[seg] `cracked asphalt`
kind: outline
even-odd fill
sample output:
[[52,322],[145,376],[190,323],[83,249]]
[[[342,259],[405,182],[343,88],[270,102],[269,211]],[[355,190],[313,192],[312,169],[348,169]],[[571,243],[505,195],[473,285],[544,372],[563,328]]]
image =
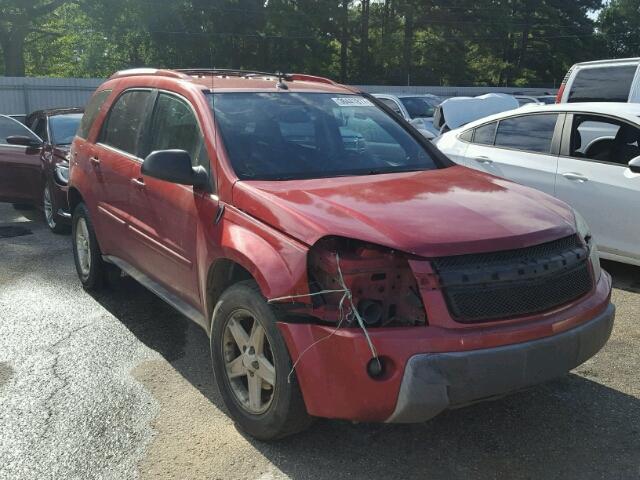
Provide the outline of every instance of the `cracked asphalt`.
[[32,234],[0,239],[0,479],[332,479],[352,478],[453,479],[635,479],[640,478],[640,268],[605,262],[604,267],[614,275],[614,301],[619,310],[612,339],[601,353],[564,378],[497,401],[448,412],[427,423],[416,425],[377,425],[319,420],[308,432],[270,445],[243,437],[228,418],[212,379],[206,334],[132,280],[125,278],[113,290],[92,296],[81,290],[73,264],[69,237],[50,234],[37,211],[19,212],[7,205],[0,205],[0,226],[25,226]]

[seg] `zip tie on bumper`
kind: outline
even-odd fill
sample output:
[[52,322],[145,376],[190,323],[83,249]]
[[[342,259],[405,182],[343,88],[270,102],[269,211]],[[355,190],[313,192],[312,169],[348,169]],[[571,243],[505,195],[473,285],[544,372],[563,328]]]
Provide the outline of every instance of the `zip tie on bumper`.
[[[343,321],[351,315],[355,316],[358,323],[364,334],[373,357],[378,363],[380,370],[382,370],[382,366],[379,359],[377,352],[365,326],[364,322],[353,302],[351,291],[346,285],[340,266],[339,255],[340,254],[336,253],[336,262],[339,279],[342,289],[327,290],[306,294],[279,297],[266,300],[269,304],[286,300],[292,300],[298,298],[310,297],[320,295],[331,293],[344,293],[339,303],[339,316],[340,320],[334,330],[330,333],[314,342],[303,350],[293,364],[292,368],[287,377],[288,383],[290,383],[291,376],[304,355],[311,349],[320,343],[330,338],[339,330],[342,325]],[[344,301],[348,299],[352,310],[348,314],[344,315]]]

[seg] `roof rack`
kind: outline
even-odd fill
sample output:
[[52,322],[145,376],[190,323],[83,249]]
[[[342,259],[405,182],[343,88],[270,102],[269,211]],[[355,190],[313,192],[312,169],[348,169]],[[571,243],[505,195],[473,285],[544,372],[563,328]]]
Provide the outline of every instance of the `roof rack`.
[[282,74],[266,72],[254,70],[230,69],[202,68],[195,68],[191,69],[175,69],[174,71],[187,75],[197,76],[200,75],[211,75],[234,76],[264,76],[277,77],[282,76]]
[[163,76],[175,78],[188,78],[187,75],[180,72],[176,70],[162,69],[146,68],[136,68],[132,69],[122,70],[113,74],[110,78],[111,79],[134,76]]
[[281,81],[301,81],[323,83],[333,85],[337,84],[333,80],[323,77],[311,75],[294,73],[270,72],[266,72],[255,70],[229,69],[205,68],[177,69],[137,68],[119,71],[112,75],[110,79],[134,76],[162,76],[180,79],[186,79],[192,76],[202,76],[213,75],[243,77],[247,78],[260,76],[277,78]]

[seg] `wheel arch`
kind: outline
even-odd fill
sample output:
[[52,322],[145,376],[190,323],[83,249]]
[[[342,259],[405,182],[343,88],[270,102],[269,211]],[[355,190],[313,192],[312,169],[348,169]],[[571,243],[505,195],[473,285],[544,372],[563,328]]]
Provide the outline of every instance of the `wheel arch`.
[[84,202],[84,198],[77,188],[70,186],[68,190],[67,196],[69,207],[69,212],[73,214],[73,212],[79,203]]

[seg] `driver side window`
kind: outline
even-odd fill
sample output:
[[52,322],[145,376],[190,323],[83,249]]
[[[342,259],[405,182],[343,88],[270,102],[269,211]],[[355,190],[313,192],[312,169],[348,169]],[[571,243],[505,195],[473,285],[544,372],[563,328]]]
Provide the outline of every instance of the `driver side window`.
[[626,123],[612,119],[591,115],[575,115],[571,132],[570,147],[570,156],[578,158],[584,158],[626,166],[630,160],[640,155],[640,129]]

